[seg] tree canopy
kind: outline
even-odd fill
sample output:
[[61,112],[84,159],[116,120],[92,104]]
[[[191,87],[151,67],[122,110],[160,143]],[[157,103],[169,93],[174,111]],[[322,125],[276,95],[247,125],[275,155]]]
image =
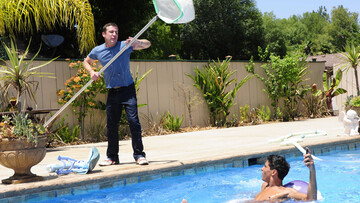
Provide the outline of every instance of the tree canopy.
[[184,25],[180,32],[180,38],[183,44],[182,46],[181,57],[187,59],[207,59],[225,58],[225,56],[230,55],[235,59],[248,59],[252,55],[257,55],[257,47],[263,45],[263,34],[261,13],[259,11],[255,6],[254,0],[209,0],[205,1],[199,0],[194,0],[194,4],[196,15],[195,20],[189,23]]
[[95,39],[94,20],[91,8],[91,6],[88,1],[84,0],[12,0],[10,1],[0,1],[0,35],[24,35],[28,34],[31,35],[40,31],[51,30],[59,26],[67,27],[71,29],[75,29],[77,33],[77,41],[79,45],[80,52],[87,52],[93,48],[95,44]]

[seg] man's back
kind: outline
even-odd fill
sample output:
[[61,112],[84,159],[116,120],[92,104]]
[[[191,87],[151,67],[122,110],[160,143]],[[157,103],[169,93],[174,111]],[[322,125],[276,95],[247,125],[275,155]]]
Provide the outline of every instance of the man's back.
[[267,186],[267,185],[265,182],[262,187],[261,192],[256,195],[255,200],[263,201],[266,200],[275,200],[279,201],[281,200],[285,200],[289,198],[298,199],[296,200],[302,199],[306,197],[306,195],[302,193],[300,193],[296,190],[292,188],[289,188],[281,186]]

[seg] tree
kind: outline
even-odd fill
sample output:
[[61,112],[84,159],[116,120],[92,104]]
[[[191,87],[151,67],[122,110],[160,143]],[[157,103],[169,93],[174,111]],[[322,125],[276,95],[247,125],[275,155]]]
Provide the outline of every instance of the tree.
[[175,24],[169,25],[162,21],[158,19],[151,27],[151,28],[144,33],[144,38],[148,39],[152,43],[151,48],[145,51],[141,50],[134,52],[133,58],[140,59],[169,59],[169,55],[179,55],[181,48],[182,43],[179,38],[179,33],[182,25]]
[[358,78],[357,67],[359,66],[360,60],[360,46],[356,46],[352,43],[347,43],[345,46],[345,53],[341,53],[341,54],[344,58],[342,62],[342,68],[344,71],[348,71],[351,68],[355,69],[354,70],[355,79],[356,83],[357,93],[358,97],[360,94],[359,83]]
[[271,12],[272,13],[264,13],[263,17],[264,37],[266,46],[268,46],[268,51],[282,57],[286,55],[287,50],[284,29],[280,22],[282,20],[276,19],[275,15]]
[[153,4],[151,0],[133,0],[129,1],[109,0],[105,1],[107,2],[96,0],[89,0],[94,14],[94,20],[96,31],[97,43],[103,43],[102,31],[102,27],[107,23],[111,22],[116,23],[119,27],[119,40],[125,39],[129,37],[129,36],[133,36],[144,27],[149,20],[156,15]]
[[180,38],[183,43],[181,57],[185,59],[209,59],[224,58],[228,55],[231,55],[233,59],[249,59],[253,55],[257,55],[257,47],[259,46],[263,47],[263,34],[261,14],[255,6],[254,0],[209,0],[205,1],[201,0],[195,0],[194,5],[196,12],[196,17],[192,22],[185,24],[180,33]]
[[71,28],[75,27],[77,34],[77,39],[81,52],[89,52],[95,45],[95,37],[94,20],[91,7],[88,1],[80,0],[14,0],[10,1],[0,1],[0,35],[32,34],[37,31],[46,30],[50,30],[59,25]]
[[359,30],[358,17],[358,13],[353,12],[349,12],[348,9],[347,9],[342,6],[337,6],[339,7],[335,8],[331,11],[331,24],[329,28],[329,34],[332,38],[332,43],[335,47],[338,50],[343,51],[347,41],[354,41],[354,40],[359,38]]

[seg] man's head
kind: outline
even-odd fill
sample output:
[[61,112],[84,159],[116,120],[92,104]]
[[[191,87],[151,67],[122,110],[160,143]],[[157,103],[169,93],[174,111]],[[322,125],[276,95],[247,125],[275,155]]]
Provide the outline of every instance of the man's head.
[[103,28],[102,36],[104,37],[105,43],[107,47],[111,47],[115,45],[116,45],[118,38],[118,26],[114,23],[108,23],[104,25]]
[[263,179],[265,182],[269,182],[270,181],[270,177],[274,174],[277,174],[277,177],[281,180],[283,180],[286,175],[288,174],[290,167],[289,163],[286,161],[284,157],[276,155],[269,155],[267,158],[267,160],[263,168],[262,169],[263,175]]

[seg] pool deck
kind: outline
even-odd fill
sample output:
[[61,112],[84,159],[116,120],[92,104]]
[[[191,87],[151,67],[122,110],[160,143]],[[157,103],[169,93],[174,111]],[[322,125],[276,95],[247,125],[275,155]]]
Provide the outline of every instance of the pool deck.
[[[336,117],[309,119],[292,122],[282,122],[241,127],[200,131],[159,136],[144,137],[143,140],[146,154],[150,164],[146,166],[142,166],[136,165],[132,157],[131,140],[120,141],[119,145],[120,151],[120,165],[101,167],[97,165],[92,173],[83,175],[77,174],[72,174],[59,176],[54,173],[48,173],[44,167],[49,164],[58,163],[57,158],[58,155],[67,156],[79,160],[87,160],[91,147],[96,146],[101,155],[100,160],[105,158],[107,143],[105,142],[93,144],[52,148],[48,149],[46,156],[42,162],[32,168],[32,172],[40,176],[45,177],[43,181],[28,183],[8,185],[0,184],[0,199],[53,190],[58,190],[78,186],[109,182],[126,177],[130,183],[131,176],[137,178],[141,174],[143,179],[151,175],[200,166],[213,165],[224,162],[224,160],[235,160],[261,157],[273,153],[279,153],[281,154],[292,151],[297,151],[293,145],[281,146],[277,143],[269,142],[270,139],[278,138],[289,134],[299,132],[320,130],[328,132],[326,136],[318,136],[310,138],[305,138],[304,141],[299,143],[302,146],[309,146],[315,148],[345,144],[360,143],[360,136],[356,136],[352,137],[343,135],[343,127]],[[7,178],[13,174],[13,170],[0,166],[0,178],[3,179]],[[356,144],[351,148],[359,148],[360,144]]]

